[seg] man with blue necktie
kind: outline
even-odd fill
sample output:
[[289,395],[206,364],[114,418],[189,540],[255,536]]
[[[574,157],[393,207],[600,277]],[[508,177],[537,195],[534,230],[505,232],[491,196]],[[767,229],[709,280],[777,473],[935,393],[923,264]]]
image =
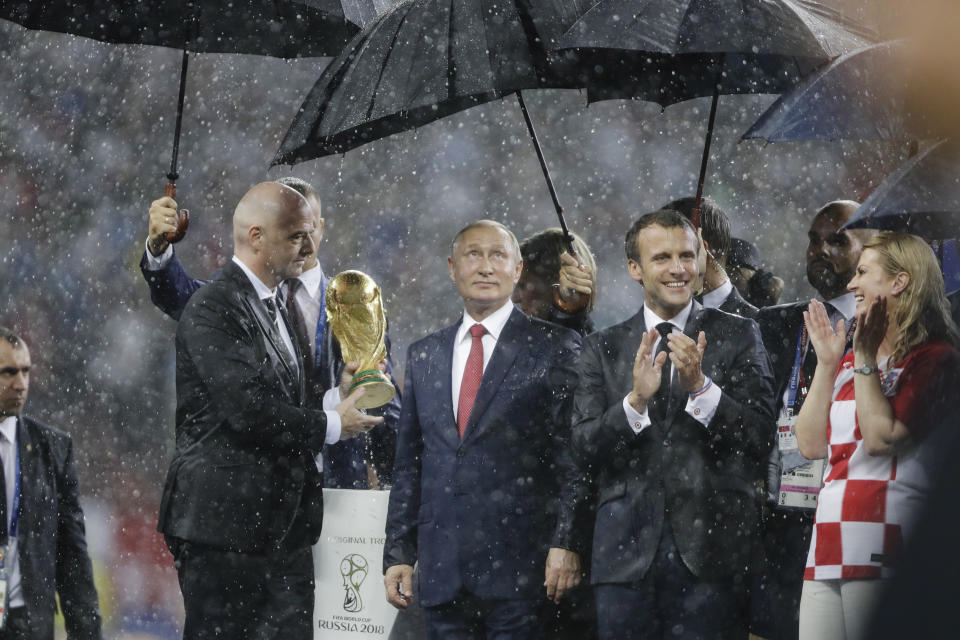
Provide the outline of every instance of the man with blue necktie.
[[[308,255],[301,276],[286,281],[282,288],[284,299],[309,376],[312,397],[317,403],[326,391],[337,386],[344,365],[339,344],[326,322],[325,299],[328,278],[320,264],[316,249]],[[365,489],[369,487],[367,461],[371,463],[381,486],[391,483],[397,424],[400,407],[400,388],[393,399],[381,408],[370,410],[370,414],[384,417],[384,423],[367,434],[324,447],[323,456],[325,488]],[[177,321],[188,300],[206,281],[195,279],[183,268],[165,234],[175,232],[177,225],[177,203],[171,198],[165,197],[152,202],[149,213],[149,235],[140,267],[151,292],[152,303],[169,316]],[[286,177],[275,181],[296,190],[310,203],[315,217],[314,246],[318,247],[324,233],[325,222],[318,193],[311,185],[299,178]],[[392,373],[388,339],[387,373]]]

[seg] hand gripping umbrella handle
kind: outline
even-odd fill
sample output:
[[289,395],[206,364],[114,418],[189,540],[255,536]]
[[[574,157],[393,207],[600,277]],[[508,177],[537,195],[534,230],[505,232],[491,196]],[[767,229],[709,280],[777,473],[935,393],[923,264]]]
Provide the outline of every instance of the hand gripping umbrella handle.
[[[190,216],[188,210],[182,209],[178,211],[177,228],[175,232],[166,232],[163,237],[168,243],[173,244],[177,243],[184,238],[189,227]],[[165,196],[176,200],[176,185],[172,182],[165,185]]]
[[[575,290],[569,296],[569,300],[565,299],[561,294],[561,287],[559,283],[553,285],[553,303],[555,307],[566,313],[573,315],[581,312],[589,306],[591,300],[591,296]],[[572,237],[567,230],[566,237],[571,255],[581,264],[581,260],[573,248]]]

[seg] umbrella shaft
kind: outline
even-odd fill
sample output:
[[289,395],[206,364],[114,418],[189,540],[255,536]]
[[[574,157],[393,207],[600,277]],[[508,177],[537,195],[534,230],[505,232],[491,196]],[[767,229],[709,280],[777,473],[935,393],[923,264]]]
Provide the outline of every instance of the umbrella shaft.
[[518,90],[516,93],[518,100],[530,137],[532,141],[558,217],[560,225],[569,248],[571,254],[575,254],[572,241],[572,237],[567,227],[563,213],[563,208],[559,201],[552,179],[533,124],[522,96],[522,92]]
[[708,119],[707,129],[702,158],[693,212],[691,221],[696,228],[700,228],[700,211],[703,193],[704,183],[708,164],[714,126],[720,91],[720,82],[722,75],[724,60],[724,55],[721,55],[717,62],[717,68],[711,107]]
[[166,177],[174,184],[179,176],[177,171],[179,148],[183,110],[185,97],[185,90],[189,59],[188,51],[185,46],[183,52],[180,79],[176,121],[170,170]]

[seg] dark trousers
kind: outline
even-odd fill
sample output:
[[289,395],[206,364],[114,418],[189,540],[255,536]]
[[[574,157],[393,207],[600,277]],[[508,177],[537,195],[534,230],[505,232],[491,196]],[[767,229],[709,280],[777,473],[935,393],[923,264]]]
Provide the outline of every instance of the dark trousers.
[[463,591],[457,598],[448,603],[432,607],[424,607],[423,611],[429,640],[536,640],[539,636],[539,614],[543,603],[542,599],[530,600],[488,600],[479,598]]
[[731,582],[707,582],[696,577],[681,560],[670,526],[665,524],[653,563],[640,585],[612,584],[597,584],[594,588],[596,603],[599,638],[603,640],[739,640],[747,638],[745,615],[745,585],[736,585]]
[[314,573],[310,547],[259,554],[239,553],[197,545],[187,541],[168,539],[168,545],[173,553],[185,608],[184,640],[236,639],[263,640],[313,640],[312,624],[314,600]]
[[[0,640],[34,640],[39,637],[32,632],[29,625],[25,607],[17,607],[9,610],[3,630],[0,630]],[[52,640],[53,636],[51,631],[50,639]]]
[[803,578],[813,525],[813,511],[770,509],[765,518],[759,543],[761,547],[761,557],[754,577],[750,599],[750,631],[768,640],[796,640],[799,636],[799,606],[803,583]]

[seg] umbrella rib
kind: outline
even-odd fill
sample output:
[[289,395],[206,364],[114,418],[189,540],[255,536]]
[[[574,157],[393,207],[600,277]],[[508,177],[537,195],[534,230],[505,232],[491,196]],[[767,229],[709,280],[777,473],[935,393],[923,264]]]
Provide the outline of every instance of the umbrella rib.
[[[410,2],[405,5],[401,5],[404,7],[404,12],[391,38],[390,42],[389,53],[380,68],[377,80],[374,86],[379,87],[383,79],[384,74],[388,65],[388,61],[398,39],[401,31],[406,21],[408,13],[413,2]],[[376,105],[376,91],[374,91],[371,96],[369,104],[366,111],[365,119],[369,120]]]

